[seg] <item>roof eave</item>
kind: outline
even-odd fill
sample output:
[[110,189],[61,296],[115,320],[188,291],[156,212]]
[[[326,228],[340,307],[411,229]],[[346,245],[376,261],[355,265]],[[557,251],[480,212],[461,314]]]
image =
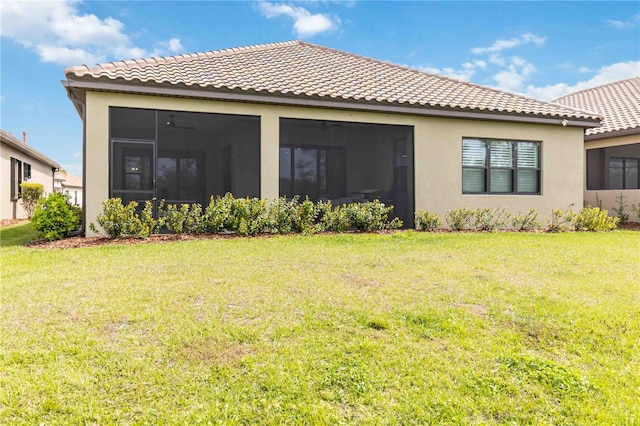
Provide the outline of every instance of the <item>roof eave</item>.
[[31,157],[53,168],[58,169],[60,168],[60,164],[51,159],[38,151],[22,142],[16,142],[8,138],[3,137],[2,142],[22,153]]
[[584,141],[592,141],[613,138],[636,135],[640,135],[640,127],[635,127],[637,128],[626,129],[615,131],[610,131],[602,133],[595,134],[589,135],[585,135]]
[[[84,89],[78,90],[71,85],[69,80],[62,80],[61,83],[67,92],[67,96],[71,99],[81,97],[80,101],[84,102],[84,97],[85,91]],[[76,111],[82,120],[83,118],[83,114],[82,110],[80,106],[77,102],[72,102]]]
[[436,108],[428,105],[373,102],[369,101],[334,98],[290,96],[270,93],[266,94],[254,91],[239,92],[232,90],[205,90],[196,88],[173,86],[168,86],[157,84],[135,84],[110,81],[84,80],[76,80],[71,79],[61,82],[69,93],[85,92],[89,90],[161,96],[194,98],[230,101],[311,107],[368,111],[451,118],[514,122],[557,125],[573,127],[591,128],[600,126],[600,121],[595,118],[578,118],[566,116],[523,114],[484,110],[444,108]]

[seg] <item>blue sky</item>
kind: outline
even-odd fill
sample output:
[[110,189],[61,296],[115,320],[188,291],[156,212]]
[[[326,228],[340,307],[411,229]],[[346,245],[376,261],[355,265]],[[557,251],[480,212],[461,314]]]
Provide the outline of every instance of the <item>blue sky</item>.
[[80,175],[82,124],[60,82],[67,66],[153,56],[163,56],[298,39],[521,94],[543,100],[552,100],[565,94],[640,74],[640,2],[528,2],[334,1],[276,2],[272,1],[242,2],[103,1],[93,2],[72,0],[39,2],[8,1],[0,5],[1,57],[1,127],[19,137],[27,130],[29,144],[60,163],[71,173]]

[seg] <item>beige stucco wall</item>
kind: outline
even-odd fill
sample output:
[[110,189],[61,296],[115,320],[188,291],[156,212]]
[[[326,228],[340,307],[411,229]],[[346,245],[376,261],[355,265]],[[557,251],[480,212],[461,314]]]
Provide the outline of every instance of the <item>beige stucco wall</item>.
[[50,166],[3,143],[0,148],[0,219],[20,219],[27,218],[20,200],[11,200],[11,157],[15,158],[23,162],[31,165],[31,178],[27,182],[40,183],[44,186],[45,196],[53,192],[53,172]]
[[[361,122],[370,123],[405,125],[414,127],[415,195],[415,210],[428,210],[443,215],[448,209],[466,206],[470,208],[504,206],[514,213],[536,208],[543,218],[555,208],[581,208],[583,201],[583,132],[581,128],[544,125],[449,119],[392,114],[242,103],[87,92],[87,127],[85,208],[88,222],[94,222],[100,211],[102,201],[108,197],[109,161],[108,124],[109,106],[215,113],[252,115],[261,117],[261,197],[271,199],[277,198],[279,193],[279,118],[292,118]],[[499,138],[538,141],[542,141],[542,194],[529,196],[462,195],[462,137]]]
[[586,162],[586,150],[629,145],[640,143],[640,134],[635,134],[621,137],[601,139],[592,141],[585,141],[585,155],[584,178],[585,183],[584,196],[584,203],[591,206],[596,206],[599,204],[613,215],[613,209],[619,206],[618,199],[621,194],[627,206],[627,211],[630,221],[640,222],[640,217],[631,213],[630,208],[632,204],[640,204],[640,190],[586,190],[586,175],[587,171]]

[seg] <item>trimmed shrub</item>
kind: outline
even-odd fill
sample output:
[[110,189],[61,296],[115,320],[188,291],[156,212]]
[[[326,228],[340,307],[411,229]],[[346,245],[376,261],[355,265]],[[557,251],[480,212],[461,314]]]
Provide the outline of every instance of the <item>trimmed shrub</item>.
[[365,203],[356,203],[347,205],[344,207],[350,223],[359,231],[371,231],[389,229],[396,229],[402,227],[402,221],[397,218],[389,221],[388,217],[389,213],[393,210],[393,206],[386,207],[384,203],[382,203],[378,200],[373,200]]
[[256,235],[261,233],[266,229],[268,224],[267,207],[266,200],[262,200],[258,198],[238,198],[233,200],[229,217],[227,223],[225,223],[225,228],[236,233],[236,234],[245,236],[250,235]]
[[209,205],[205,208],[203,216],[203,226],[206,232],[213,233],[217,233],[223,230],[226,225],[230,224],[230,217],[234,199],[232,194],[228,193],[223,197],[217,197],[211,196]]
[[322,230],[325,231],[329,230],[329,227],[327,219],[331,214],[332,208],[332,204],[330,200],[326,201],[317,201],[316,205],[318,209],[318,216],[317,221]]
[[305,200],[296,207],[295,223],[298,231],[306,235],[321,232],[325,229],[324,223],[316,221],[321,211],[321,206],[310,201],[307,196]]
[[[136,213],[136,209],[139,204],[135,201],[131,201],[125,206],[120,198],[111,198],[102,203],[103,209],[101,213],[97,216],[96,220],[102,228],[109,238],[115,238],[123,236],[127,237],[144,235],[142,222]],[[92,231],[99,232],[92,222],[89,226]]]
[[540,229],[541,225],[537,219],[538,213],[535,209],[531,209],[525,214],[519,213],[518,215],[514,215],[512,219],[512,224],[513,228],[519,231],[523,232],[535,230]]
[[437,214],[426,211],[415,211],[415,218],[414,222],[416,230],[421,231],[432,231],[438,228],[443,224],[440,218]]
[[168,204],[164,212],[159,212],[162,217],[162,222],[165,227],[171,232],[178,234],[183,234],[184,226],[188,216],[190,208],[190,204],[183,204],[179,207],[175,204]]
[[448,226],[454,231],[460,231],[465,229],[469,225],[474,213],[473,211],[463,207],[464,208],[448,210],[445,215],[445,220]]
[[298,197],[296,196],[289,200],[285,197],[278,198],[272,201],[268,209],[268,228],[271,233],[286,234],[294,231],[296,223],[296,217],[298,213],[297,207],[298,205]]
[[619,218],[617,217],[610,217],[607,210],[603,210],[597,207],[593,208],[583,208],[576,217],[575,224],[575,230],[580,231],[609,231],[616,228]]
[[494,231],[505,227],[509,219],[509,213],[502,207],[498,207],[494,208],[479,208],[473,211],[469,221],[470,221],[475,230],[482,231]]
[[577,214],[571,210],[567,211],[564,211],[560,209],[553,209],[551,215],[547,220],[549,232],[567,232],[575,229],[575,223]]
[[632,204],[630,208],[633,214],[635,214],[639,221],[640,219],[640,203],[636,204]]
[[181,204],[180,206],[172,204],[166,206],[164,212],[160,207],[158,210],[161,217],[159,227],[164,226],[170,231],[177,234],[187,233],[188,234],[200,234],[208,232],[208,226],[201,205],[197,203],[191,204]]
[[192,203],[186,211],[183,227],[183,232],[190,234],[202,234],[207,232],[206,225],[204,218],[202,206],[198,203]]
[[333,208],[326,211],[322,219],[326,229],[332,231],[341,233],[346,231],[351,228],[352,225],[346,206],[337,206]]
[[23,207],[28,219],[32,217],[36,208],[38,201],[43,197],[44,191],[44,186],[39,183],[23,182],[20,184],[21,190],[21,203]]
[[46,198],[40,199],[37,204],[33,215],[31,218],[31,222],[34,228],[39,232],[41,236],[50,241],[62,239],[79,228],[80,219],[71,207],[66,196],[59,193],[53,193]]
[[[152,234],[157,233],[162,226],[163,221],[159,221],[154,218],[154,205],[155,199],[146,201],[143,209],[140,214],[141,230],[140,228],[139,236],[143,238],[147,238]],[[158,207],[158,211],[162,210],[165,201],[161,201]]]

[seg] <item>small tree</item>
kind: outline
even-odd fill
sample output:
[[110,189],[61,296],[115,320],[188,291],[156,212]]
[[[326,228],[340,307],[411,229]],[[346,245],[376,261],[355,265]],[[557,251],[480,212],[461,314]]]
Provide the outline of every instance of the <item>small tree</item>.
[[21,202],[22,204],[28,219],[31,219],[34,213],[38,200],[41,199],[44,193],[44,189],[43,184],[37,183],[24,182],[20,184],[21,188]]
[[617,206],[612,209],[616,214],[619,219],[619,223],[626,223],[629,219],[629,215],[626,211],[627,203],[622,191],[616,199]]

